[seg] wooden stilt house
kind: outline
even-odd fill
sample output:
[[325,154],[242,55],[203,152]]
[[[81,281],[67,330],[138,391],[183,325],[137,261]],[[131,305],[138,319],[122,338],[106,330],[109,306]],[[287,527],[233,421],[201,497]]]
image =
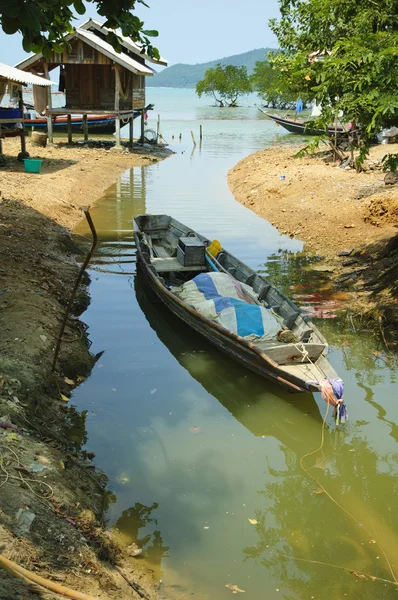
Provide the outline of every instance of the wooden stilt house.
[[18,64],[18,68],[48,77],[49,72],[58,67],[60,68],[60,77],[59,90],[65,92],[65,107],[53,108],[51,100],[51,92],[48,96],[48,105],[46,110],[49,142],[53,137],[53,120],[58,115],[68,115],[68,139],[72,139],[71,115],[83,115],[83,130],[87,140],[87,115],[94,114],[99,115],[114,114],[116,121],[116,146],[120,146],[120,125],[130,123],[130,141],[132,145],[133,133],[133,120],[138,112],[141,116],[141,129],[143,133],[144,117],[146,109],[145,86],[145,78],[153,75],[155,71],[146,63],[151,62],[168,65],[164,58],[157,61],[142,52],[140,47],[130,39],[120,36],[122,51],[118,53],[105,39],[110,30],[104,27],[100,22],[90,19],[65,38],[70,47],[61,53],[53,52],[50,58],[46,59],[40,53],[31,56]]

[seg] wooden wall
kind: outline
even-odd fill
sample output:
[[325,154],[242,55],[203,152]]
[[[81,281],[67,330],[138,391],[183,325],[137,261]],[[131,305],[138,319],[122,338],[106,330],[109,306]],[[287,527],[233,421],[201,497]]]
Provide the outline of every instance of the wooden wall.
[[[66,107],[71,108],[114,110],[115,106],[115,67],[110,64],[73,64],[69,63],[65,65]],[[134,108],[140,108],[145,106],[145,80],[144,76],[133,74],[120,66],[120,77],[123,91],[128,94],[126,100],[120,96],[119,106],[120,110],[132,108],[132,99],[131,88],[133,83]]]

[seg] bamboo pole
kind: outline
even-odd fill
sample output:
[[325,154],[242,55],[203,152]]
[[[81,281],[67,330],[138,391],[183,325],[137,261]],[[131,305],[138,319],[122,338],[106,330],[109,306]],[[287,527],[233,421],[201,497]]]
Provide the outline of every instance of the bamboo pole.
[[73,600],[94,600],[94,598],[83,593],[75,591],[57,583],[44,578],[22,567],[16,563],[8,559],[2,555],[0,555],[0,567],[5,569],[14,576],[22,579],[29,583],[32,582],[37,585]]

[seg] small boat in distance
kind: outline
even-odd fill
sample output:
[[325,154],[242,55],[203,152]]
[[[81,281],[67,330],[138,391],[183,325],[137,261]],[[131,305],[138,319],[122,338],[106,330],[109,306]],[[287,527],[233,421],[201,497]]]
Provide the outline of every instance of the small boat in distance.
[[340,125],[329,125],[326,131],[321,129],[312,128],[306,121],[283,117],[279,115],[269,113],[259,108],[260,112],[266,115],[269,119],[273,120],[276,124],[281,126],[291,133],[293,133],[305,136],[318,136],[325,135],[341,137],[345,133],[344,128]]
[[270,379],[292,392],[321,391],[323,382],[341,381],[326,358],[327,342],[314,324],[305,317],[294,303],[268,281],[220,246],[219,242],[208,239],[167,215],[140,215],[134,218],[134,236],[137,249],[137,264],[150,288],[154,291],[158,299],[183,321],[228,355],[262,376]]

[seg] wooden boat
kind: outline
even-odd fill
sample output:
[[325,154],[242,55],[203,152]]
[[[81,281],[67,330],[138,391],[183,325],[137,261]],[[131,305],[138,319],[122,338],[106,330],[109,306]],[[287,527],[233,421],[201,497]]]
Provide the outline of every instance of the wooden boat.
[[[174,314],[220,349],[252,370],[293,392],[320,391],[320,381],[327,379],[332,380],[339,378],[326,357],[328,343],[312,322],[306,319],[296,305],[268,281],[224,249],[211,256],[208,251],[209,240],[167,215],[139,215],[134,220],[134,234],[137,251],[137,262],[147,283],[157,296]],[[228,274],[236,282],[250,286],[254,292],[257,305],[274,310],[282,329],[288,329],[294,336],[293,342],[283,343],[277,338],[265,341],[261,339],[251,341],[225,328],[215,321],[205,317],[178,296],[174,290],[200,273],[213,273],[216,271]],[[194,260],[187,260],[190,245],[194,250],[204,246],[203,260],[198,260],[199,252]]]
[[318,136],[328,134],[326,135],[341,137],[344,133],[344,128],[340,125],[335,126],[331,124],[326,131],[321,129],[311,128],[306,121],[280,117],[282,116],[269,113],[261,109],[258,109],[270,119],[291,133],[293,133],[305,136]]

